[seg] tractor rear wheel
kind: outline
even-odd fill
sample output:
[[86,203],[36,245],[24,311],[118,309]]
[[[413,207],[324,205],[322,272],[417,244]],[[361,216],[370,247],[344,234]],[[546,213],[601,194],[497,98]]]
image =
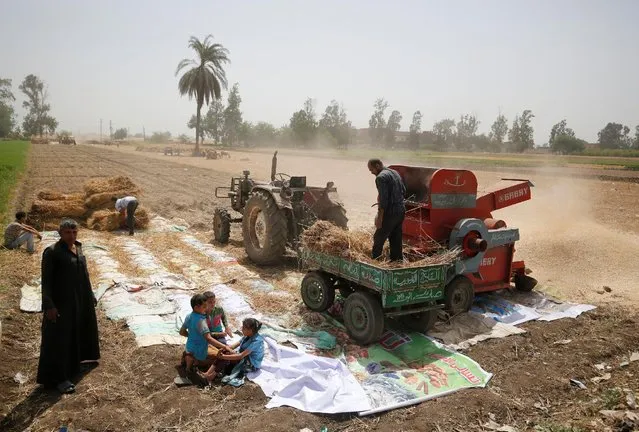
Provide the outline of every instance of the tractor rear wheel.
[[301,285],[301,294],[303,301],[308,308],[316,312],[324,312],[334,303],[335,291],[332,280],[321,273],[316,271],[311,271],[304,276]]
[[536,279],[524,274],[517,273],[514,277],[515,288],[520,291],[524,292],[528,292],[532,291],[538,282]]
[[216,208],[214,214],[213,223],[214,239],[218,242],[222,244],[227,244],[230,236],[231,217],[229,213],[226,209],[222,208]]
[[399,322],[407,328],[420,333],[425,333],[433,327],[437,321],[438,311],[437,309],[428,311],[401,316],[399,318]]
[[345,302],[343,316],[344,322],[350,336],[359,344],[366,345],[378,341],[382,334],[384,329],[384,313],[379,298],[371,293],[363,291],[357,291],[348,296]]
[[474,300],[474,288],[472,282],[467,278],[463,276],[456,276],[445,288],[444,310],[453,316],[470,310]]
[[259,265],[268,265],[277,263],[285,253],[287,241],[287,221],[286,214],[277,205],[273,197],[265,191],[258,190],[254,192],[246,204],[244,211],[242,224],[243,232],[243,240],[246,253],[253,262]]
[[348,219],[346,215],[346,210],[342,207],[333,207],[326,211],[325,219],[331,222],[338,227],[346,229],[348,226]]

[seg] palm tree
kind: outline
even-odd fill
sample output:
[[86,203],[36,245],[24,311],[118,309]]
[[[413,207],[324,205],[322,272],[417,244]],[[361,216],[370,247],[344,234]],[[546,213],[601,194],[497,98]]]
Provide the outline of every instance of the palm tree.
[[228,57],[229,51],[220,44],[211,42],[213,35],[209,35],[202,41],[192,36],[189,40],[189,47],[196,51],[198,59],[183,59],[178,65],[175,75],[177,76],[181,70],[191,66],[181,77],[178,84],[179,91],[182,96],[188,95],[190,100],[195,97],[197,104],[196,127],[196,142],[195,151],[199,156],[199,143],[201,123],[201,108],[205,101],[208,106],[211,100],[220,99],[222,87],[226,90],[228,85],[223,65],[231,62]]

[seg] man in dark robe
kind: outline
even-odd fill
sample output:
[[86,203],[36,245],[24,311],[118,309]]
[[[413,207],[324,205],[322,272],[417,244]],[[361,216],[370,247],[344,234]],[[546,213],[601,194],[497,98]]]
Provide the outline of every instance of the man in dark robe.
[[87,361],[98,362],[100,355],[98,329],[95,308],[97,302],[92,290],[85,257],[82,252],[82,244],[77,241],[77,222],[67,219],[62,221],[59,228],[60,240],[44,250],[42,261],[42,309],[44,313],[42,324],[42,335],[37,382],[47,387],[55,387],[60,393],[72,393],[76,387],[70,380],[81,371],[81,363]]

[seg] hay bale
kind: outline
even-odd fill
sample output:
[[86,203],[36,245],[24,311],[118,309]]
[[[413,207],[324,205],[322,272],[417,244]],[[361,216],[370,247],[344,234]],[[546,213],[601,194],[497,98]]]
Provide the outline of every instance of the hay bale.
[[86,198],[85,203],[86,207],[90,209],[102,209],[113,208],[115,204],[112,198],[119,198],[130,195],[133,195],[139,191],[137,190],[131,190],[123,189],[125,190],[112,191],[98,193],[91,195]]
[[[106,210],[93,211],[87,220],[87,228],[98,231],[114,231],[121,228],[127,228],[126,223],[126,218],[115,210],[104,209]],[[135,213],[135,220],[134,227],[137,229],[145,229],[149,226],[150,218],[148,211],[144,208],[140,206]]]
[[136,210],[134,217],[135,217],[135,221],[134,225],[136,229],[144,229],[148,228],[150,221],[150,217],[148,212],[145,207],[139,206]]
[[87,221],[87,227],[92,230],[101,231],[114,231],[120,227],[120,215],[117,211],[113,210],[98,210],[93,212],[92,212]]
[[75,201],[83,199],[83,194],[77,194],[79,193],[71,194],[65,194],[50,190],[42,190],[37,193],[37,199],[41,200],[50,201]]
[[91,195],[108,192],[113,193],[125,191],[124,195],[132,195],[138,193],[139,189],[132,181],[129,177],[123,176],[118,176],[116,177],[91,179],[85,183],[84,187],[85,195],[88,199]]
[[75,218],[83,218],[86,212],[83,199],[77,199],[57,200],[54,201],[41,199],[36,200],[32,205],[30,213],[45,218],[62,218],[66,217]]

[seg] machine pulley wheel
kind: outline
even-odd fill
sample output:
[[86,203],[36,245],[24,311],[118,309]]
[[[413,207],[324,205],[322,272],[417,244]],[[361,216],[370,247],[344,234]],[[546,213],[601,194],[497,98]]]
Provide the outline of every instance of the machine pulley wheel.
[[378,341],[382,334],[384,329],[384,314],[379,297],[365,291],[357,291],[348,296],[345,302],[343,314],[344,323],[351,337],[358,343],[364,345],[370,344]]
[[333,304],[335,296],[335,291],[332,280],[322,273],[315,271],[311,271],[304,276],[301,285],[301,294],[303,301],[308,308],[316,312],[324,312]]
[[444,310],[453,316],[468,311],[471,307],[474,300],[474,288],[472,282],[467,278],[463,276],[456,276],[445,288]]
[[398,320],[402,325],[411,330],[422,333],[425,333],[433,327],[436,323],[438,314],[438,310],[433,310],[423,312],[400,316]]
[[214,214],[213,223],[214,239],[218,242],[222,244],[227,244],[230,236],[231,217],[229,213],[226,209],[220,208],[216,208]]

